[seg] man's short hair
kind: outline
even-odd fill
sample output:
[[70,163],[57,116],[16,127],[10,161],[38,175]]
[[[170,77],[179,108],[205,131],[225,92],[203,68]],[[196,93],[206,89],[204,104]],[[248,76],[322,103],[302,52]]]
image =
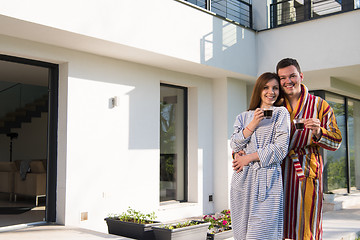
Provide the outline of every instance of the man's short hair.
[[298,63],[296,59],[289,58],[285,58],[278,62],[278,63],[276,67],[276,72],[277,74],[279,69],[287,67],[292,65],[296,67],[299,73],[301,73],[300,65]]

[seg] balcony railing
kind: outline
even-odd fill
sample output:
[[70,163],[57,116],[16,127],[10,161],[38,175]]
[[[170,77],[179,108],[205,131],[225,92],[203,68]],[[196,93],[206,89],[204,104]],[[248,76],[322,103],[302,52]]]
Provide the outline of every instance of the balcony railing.
[[252,5],[250,4],[250,0],[246,1],[240,0],[185,0],[185,1],[210,11],[214,13],[218,16],[237,23],[243,26],[247,27],[252,28]]
[[353,10],[359,7],[360,0],[295,0],[284,0],[270,5],[271,28],[295,22],[303,21],[312,19],[340,12],[343,12]]

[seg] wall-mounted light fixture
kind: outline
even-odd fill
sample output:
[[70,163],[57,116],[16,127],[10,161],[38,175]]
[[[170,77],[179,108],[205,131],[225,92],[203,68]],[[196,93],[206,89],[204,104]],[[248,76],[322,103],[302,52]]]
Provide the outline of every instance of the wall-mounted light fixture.
[[113,108],[117,106],[118,106],[118,97],[116,96],[109,99],[109,108]]

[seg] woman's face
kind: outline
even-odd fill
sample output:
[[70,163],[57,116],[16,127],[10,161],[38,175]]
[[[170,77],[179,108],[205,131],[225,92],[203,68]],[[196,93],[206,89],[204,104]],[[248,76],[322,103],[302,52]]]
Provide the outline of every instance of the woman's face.
[[276,101],[279,95],[279,85],[277,80],[275,79],[271,79],[265,84],[263,89],[261,93],[261,106],[262,108],[268,106],[273,106],[273,105]]

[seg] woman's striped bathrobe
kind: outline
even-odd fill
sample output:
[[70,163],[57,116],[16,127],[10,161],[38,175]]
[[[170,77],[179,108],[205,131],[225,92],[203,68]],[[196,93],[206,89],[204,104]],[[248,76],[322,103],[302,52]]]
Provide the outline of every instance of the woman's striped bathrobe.
[[326,101],[318,97],[309,94],[305,85],[301,85],[302,92],[296,108],[293,111],[287,99],[284,104],[290,113],[291,121],[295,118],[319,118],[321,125],[322,135],[320,139],[314,139],[311,134],[310,130],[296,131],[293,124],[291,126],[291,136],[289,156],[284,161],[284,192],[285,196],[284,223],[284,237],[291,239],[303,239],[305,240],[322,239],[322,208],[323,192],[322,188],[323,180],[323,161],[319,151],[321,146],[326,149],[335,151],[339,148],[342,140],[341,133],[337,125],[333,111]]
[[288,111],[283,107],[275,107],[272,119],[263,119],[250,137],[244,138],[243,133],[243,129],[250,123],[253,118],[254,111],[247,111],[237,116],[234,126],[235,130],[231,137],[231,147],[234,153],[244,149],[247,154],[257,152],[260,158],[260,162],[251,163],[238,173],[234,172],[232,177],[230,198],[232,223],[234,239],[238,240],[243,239],[259,239],[263,240],[267,239],[271,240],[282,239],[283,229],[283,190],[281,168],[281,162],[287,156],[290,132],[290,119]]

